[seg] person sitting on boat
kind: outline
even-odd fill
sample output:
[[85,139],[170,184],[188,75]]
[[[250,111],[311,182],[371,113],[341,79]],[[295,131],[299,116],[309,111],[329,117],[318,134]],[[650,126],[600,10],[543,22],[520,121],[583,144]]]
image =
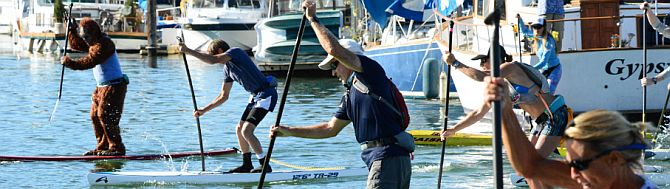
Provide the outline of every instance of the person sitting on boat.
[[[548,157],[558,146],[567,124],[570,114],[562,96],[550,94],[549,91],[547,81],[544,77],[538,70],[527,64],[516,62],[509,62],[513,58],[506,53],[503,47],[499,46],[501,57],[500,74],[504,79],[511,84],[510,95],[513,99],[512,103],[530,114],[531,117],[537,124],[531,132],[530,140],[537,150],[541,157]],[[470,67],[456,60],[453,54],[447,51],[443,56],[446,62],[462,73],[475,80],[481,82],[490,70],[490,59],[488,54],[475,56],[472,60],[481,60],[480,64],[482,71]],[[465,118],[458,122],[453,128],[447,129],[441,133],[442,140],[469,126],[482,119],[491,107],[488,103],[482,103],[481,107],[467,114]],[[529,185],[537,187],[540,183],[536,181],[530,180]]]
[[662,22],[660,20],[654,13],[650,8],[648,2],[644,2],[640,5],[640,9],[645,10],[646,10],[646,14],[650,25],[658,32],[662,34],[665,38],[670,38],[670,27],[669,27]]
[[[246,108],[236,127],[236,134],[238,139],[238,143],[243,154],[243,165],[228,171],[238,173],[261,172],[265,156],[260,142],[254,134],[254,130],[267,114],[269,111],[273,111],[277,102],[276,80],[271,76],[265,77],[244,50],[235,47],[231,48],[224,40],[216,39],[211,42],[208,48],[208,55],[188,48],[184,43],[179,43],[179,50],[184,53],[191,55],[199,59],[208,64],[223,64],[223,82],[220,94],[211,102],[203,108],[194,111],[194,116],[199,117],[224,103],[228,100],[234,81],[238,82],[247,92],[251,93],[251,99]],[[250,147],[255,153],[261,165],[260,167],[254,169],[251,159]],[[269,172],[273,171],[269,165],[266,170]]]
[[557,42],[548,30],[546,20],[541,17],[530,25],[533,29],[532,33],[524,24],[520,18],[520,29],[525,37],[529,37],[534,39],[534,47],[536,50],[536,54],[538,58],[538,62],[533,67],[538,68],[547,79],[549,84],[550,93],[554,94],[562,75],[562,67],[556,53],[560,50],[557,46]]
[[126,92],[129,81],[127,76],[123,74],[113,41],[106,34],[102,32],[98,24],[92,19],[85,17],[80,22],[80,28],[74,24],[70,24],[68,38],[71,49],[88,52],[86,56],[74,60],[67,56],[63,56],[61,63],[64,66],[74,70],[83,70],[92,69],[94,77],[97,83],[96,88],[92,95],[92,102],[90,115],[97,142],[96,149],[85,152],[84,155],[114,156],[125,155],[126,149],[122,141],[119,123],[121,119]]
[[[298,127],[276,126],[271,129],[271,135],[300,137],[305,138],[327,138],[336,136],[346,126],[353,122],[356,139],[361,145],[362,152],[361,157],[366,164],[369,170],[367,181],[367,188],[409,188],[411,173],[410,150],[415,146],[400,141],[394,136],[406,134],[401,127],[402,123],[400,116],[390,107],[379,99],[373,98],[371,93],[375,94],[388,102],[394,97],[392,91],[393,84],[387,78],[384,69],[375,61],[363,55],[363,49],[360,44],[350,39],[339,40],[325,27],[319,21],[315,14],[315,6],[313,1],[305,1],[302,6],[306,8],[306,15],[322,46],[329,56],[317,66],[321,69],[328,70],[341,81],[347,90],[343,96],[338,110],[328,122],[319,123],[311,126]],[[367,94],[362,92],[361,87],[370,90]],[[409,140],[413,142],[411,135],[407,134]]]
[[508,82],[501,78],[485,77],[486,88],[484,105],[494,101],[502,101],[502,138],[507,156],[514,170],[527,179],[536,179],[554,187],[567,188],[629,188],[652,189],[658,188],[650,179],[642,174],[643,170],[641,165],[643,150],[649,146],[642,137],[641,131],[645,127],[644,123],[630,123],[622,115],[617,112],[602,110],[595,110],[583,113],[576,117],[565,131],[567,155],[567,161],[550,160],[540,154],[526,139],[512,108],[513,100],[509,98]]

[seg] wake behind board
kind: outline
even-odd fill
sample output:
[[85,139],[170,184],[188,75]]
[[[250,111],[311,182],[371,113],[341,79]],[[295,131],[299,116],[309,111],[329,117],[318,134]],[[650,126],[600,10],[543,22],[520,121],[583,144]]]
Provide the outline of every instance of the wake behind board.
[[[151,183],[182,184],[222,184],[245,183],[257,183],[260,177],[260,173],[238,173],[216,172],[98,172],[88,174],[87,179],[90,185],[123,185]],[[277,171],[266,174],[265,182],[287,181],[310,180],[323,180],[334,179],[343,177],[364,176],[368,174],[367,168],[353,168],[349,169],[330,170],[308,171]]]
[[[179,152],[163,154],[156,154],[136,155],[114,156],[0,156],[0,161],[84,161],[107,160],[114,160],[112,159],[121,160],[153,160],[165,158],[181,158],[191,156],[199,156],[201,153],[198,151],[191,152]],[[207,151],[203,155],[210,156],[216,156],[236,153],[238,149],[232,148],[227,149]]]
[[[483,134],[460,133],[456,133],[456,134],[450,137],[446,141],[446,146],[486,146],[492,144],[492,139],[491,135]],[[410,130],[409,133],[413,135],[415,144],[422,145],[441,145],[442,143],[440,137],[441,131],[429,130]]]

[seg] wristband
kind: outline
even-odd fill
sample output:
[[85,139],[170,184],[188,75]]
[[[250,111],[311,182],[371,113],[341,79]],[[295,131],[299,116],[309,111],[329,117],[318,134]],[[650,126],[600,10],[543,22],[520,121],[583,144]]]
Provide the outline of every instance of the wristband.
[[652,80],[654,84],[657,84],[657,78],[655,77],[653,77]]
[[463,64],[458,61],[454,61],[454,63],[452,63],[452,65],[454,68],[458,68]]

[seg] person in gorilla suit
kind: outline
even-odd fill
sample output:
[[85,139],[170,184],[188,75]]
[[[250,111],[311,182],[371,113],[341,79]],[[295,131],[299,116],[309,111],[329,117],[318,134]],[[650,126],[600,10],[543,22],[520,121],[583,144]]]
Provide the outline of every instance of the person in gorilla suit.
[[61,62],[64,66],[74,70],[83,70],[92,69],[97,85],[92,95],[92,102],[90,115],[97,142],[96,148],[92,150],[85,152],[84,155],[96,155],[100,156],[125,155],[126,150],[122,141],[119,123],[121,118],[127,86],[129,82],[128,77],[122,72],[116,52],[115,45],[112,41],[106,34],[102,32],[98,24],[93,20],[86,17],[80,21],[79,27],[75,26],[68,29],[69,35],[69,44],[73,50],[88,52],[86,56],[74,60],[64,55]]

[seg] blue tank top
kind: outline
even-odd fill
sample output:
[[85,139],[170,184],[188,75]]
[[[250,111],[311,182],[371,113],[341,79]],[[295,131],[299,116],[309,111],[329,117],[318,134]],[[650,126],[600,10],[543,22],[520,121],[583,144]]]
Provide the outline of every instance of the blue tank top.
[[120,66],[118,57],[116,52],[114,52],[104,63],[96,65],[93,69],[93,74],[95,79],[98,84],[104,83],[112,80],[121,78],[123,77],[123,73]]

